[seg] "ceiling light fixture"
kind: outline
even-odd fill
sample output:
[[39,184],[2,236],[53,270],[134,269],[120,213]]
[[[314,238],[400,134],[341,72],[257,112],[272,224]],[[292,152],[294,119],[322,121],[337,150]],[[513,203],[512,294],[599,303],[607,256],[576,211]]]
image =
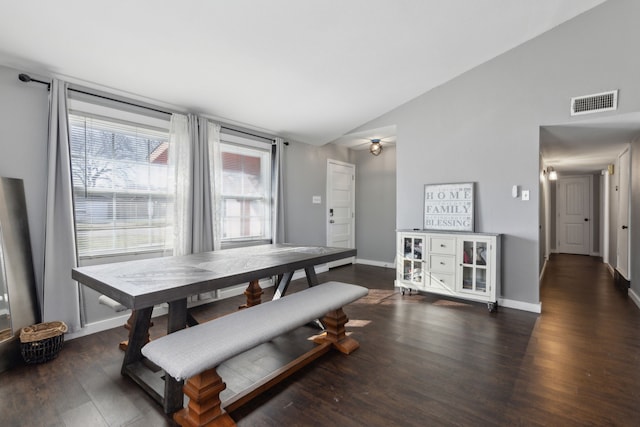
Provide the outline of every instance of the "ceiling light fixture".
[[381,152],[383,147],[382,146],[380,142],[380,139],[371,139],[370,151],[374,156],[378,156]]

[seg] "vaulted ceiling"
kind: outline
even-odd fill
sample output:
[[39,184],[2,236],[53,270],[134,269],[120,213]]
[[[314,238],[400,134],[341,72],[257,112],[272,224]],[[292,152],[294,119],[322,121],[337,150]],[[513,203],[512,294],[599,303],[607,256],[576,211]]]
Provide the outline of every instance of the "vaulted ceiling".
[[59,76],[141,96],[227,121],[274,133],[293,140],[320,145],[338,139],[364,123],[599,4],[605,0],[326,0],[319,2],[292,0],[187,0],[182,2],[163,0],[112,0],[98,3],[79,0],[33,0],[3,4],[0,31],[0,63],[30,73]]

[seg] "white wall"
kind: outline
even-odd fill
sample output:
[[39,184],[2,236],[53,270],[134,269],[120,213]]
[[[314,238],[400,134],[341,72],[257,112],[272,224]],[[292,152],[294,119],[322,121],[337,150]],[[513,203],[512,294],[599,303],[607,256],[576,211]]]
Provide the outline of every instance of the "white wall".
[[[477,183],[476,231],[503,233],[503,297],[510,301],[536,305],[540,302],[538,281],[539,263],[539,130],[541,126],[581,121],[569,115],[570,97],[616,89],[620,90],[619,113],[640,111],[640,55],[635,54],[640,36],[640,3],[636,0],[611,0],[521,46],[510,51],[407,103],[353,131],[392,125],[397,125],[397,228],[421,227],[423,184],[430,183],[473,181]],[[531,200],[527,202],[510,198],[513,184],[531,192]]]
[[635,303],[640,306],[640,214],[640,181],[638,177],[640,174],[640,139],[631,145],[631,201],[630,205],[631,213],[631,220],[629,226],[630,233],[629,237],[630,241],[630,252],[632,257],[629,269],[631,278],[631,286],[630,293],[634,299]]

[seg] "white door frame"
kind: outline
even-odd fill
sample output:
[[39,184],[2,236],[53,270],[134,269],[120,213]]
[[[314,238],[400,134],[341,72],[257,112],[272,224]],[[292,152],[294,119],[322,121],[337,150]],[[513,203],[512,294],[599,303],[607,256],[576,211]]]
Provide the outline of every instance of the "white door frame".
[[[350,227],[351,233],[349,247],[355,248],[355,165],[353,164],[331,159],[327,159],[327,166],[326,199],[326,244],[331,246],[331,222],[332,220],[330,210],[333,204],[333,197],[331,185],[331,171],[332,165],[348,167],[352,170],[352,185],[351,204],[350,209],[352,214]],[[350,263],[355,263],[355,257],[351,257],[343,260],[340,260],[328,263],[328,268]]]
[[[631,273],[630,269],[631,265],[631,242],[629,229],[631,217],[631,155],[630,148],[626,148],[619,156],[618,161],[618,218],[616,218],[616,231],[617,235],[616,244],[616,270],[627,280],[631,281]],[[621,240],[620,236],[622,232],[622,227],[626,227],[626,244],[624,248],[625,252],[621,253]],[[622,173],[626,168],[627,178],[623,186],[624,177]],[[625,197],[627,210],[623,213],[623,202]],[[626,154],[627,163],[623,166],[623,158]],[[621,266],[621,258],[623,257],[626,265]],[[627,189],[626,194],[622,194],[624,189]],[[622,216],[624,213],[624,219]]]
[[564,204],[561,200],[560,182],[574,178],[580,178],[584,177],[588,178],[588,214],[589,218],[587,219],[589,223],[587,229],[588,233],[586,240],[586,244],[587,246],[585,255],[593,255],[593,250],[592,246],[593,238],[593,219],[594,215],[593,198],[593,175],[576,175],[574,176],[559,177],[557,181],[556,188],[556,252],[563,252],[560,242],[563,224],[560,220],[561,208]]

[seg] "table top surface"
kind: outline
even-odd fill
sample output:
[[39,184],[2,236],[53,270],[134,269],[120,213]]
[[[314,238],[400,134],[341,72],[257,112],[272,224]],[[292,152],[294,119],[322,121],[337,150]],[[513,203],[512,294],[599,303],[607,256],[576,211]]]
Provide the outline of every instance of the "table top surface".
[[357,255],[355,249],[345,248],[283,244],[263,245],[230,249],[179,256],[172,256],[74,268],[71,275],[74,279],[114,299],[129,308],[137,309],[184,298],[193,295],[276,275],[281,274]]

